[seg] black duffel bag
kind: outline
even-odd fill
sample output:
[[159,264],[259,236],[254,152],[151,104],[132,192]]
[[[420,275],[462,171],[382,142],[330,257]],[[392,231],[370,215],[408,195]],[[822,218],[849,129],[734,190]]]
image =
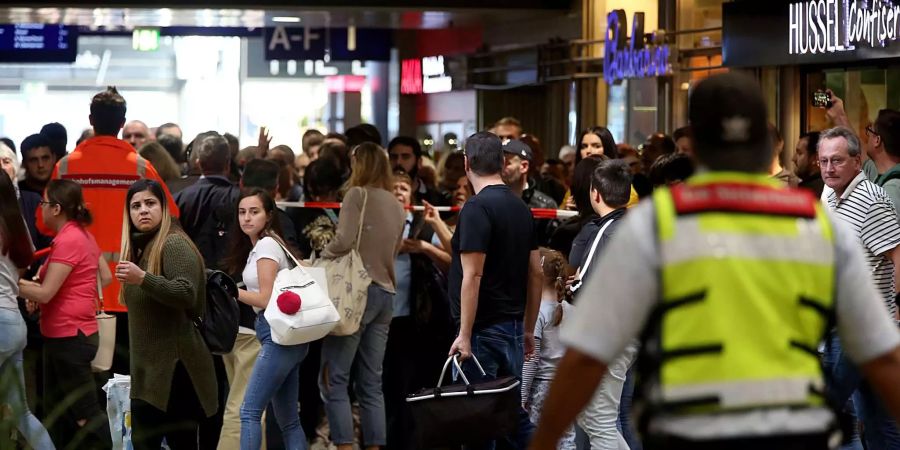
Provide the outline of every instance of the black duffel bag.
[[[437,387],[424,389],[406,398],[415,422],[414,434],[418,448],[454,447],[498,439],[513,434],[517,428],[521,403],[519,380],[512,376],[508,376],[478,383],[470,383],[464,374],[458,360],[458,354],[447,359],[443,367]],[[451,362],[454,364],[464,384],[454,384],[442,387],[441,384]],[[473,354],[473,360],[483,375],[487,375]]]

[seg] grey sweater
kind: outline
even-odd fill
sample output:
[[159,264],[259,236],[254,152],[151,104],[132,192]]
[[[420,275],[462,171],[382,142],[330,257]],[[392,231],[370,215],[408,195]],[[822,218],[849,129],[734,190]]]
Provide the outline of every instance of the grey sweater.
[[[406,212],[393,194],[383,189],[371,187],[365,187],[368,196],[364,218],[359,252],[368,273],[374,283],[391,292],[395,292],[394,260],[399,250],[406,216]],[[334,258],[348,254],[354,247],[358,229],[363,202],[362,188],[355,187],[348,190],[344,198],[338,221],[338,225],[334,239],[328,244],[322,253],[322,258]]]
[[[207,416],[211,416],[216,412],[218,403],[215,374],[212,357],[199,332],[193,324],[192,318],[205,307],[205,276],[203,262],[183,234],[173,233],[168,236],[165,242],[161,267],[162,275],[146,274],[141,286],[124,284],[124,299],[128,308],[128,322],[130,333],[131,398],[142,400],[163,411],[167,410],[176,364],[179,360],[188,372],[198,398]],[[146,271],[147,261],[146,252],[138,265]]]

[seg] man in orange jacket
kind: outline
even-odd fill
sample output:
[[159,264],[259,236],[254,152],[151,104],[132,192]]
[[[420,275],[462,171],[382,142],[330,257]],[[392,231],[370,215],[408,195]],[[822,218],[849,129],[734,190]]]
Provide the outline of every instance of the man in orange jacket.
[[[129,143],[116,138],[125,123],[126,101],[112,86],[94,96],[91,103],[89,119],[96,135],[85,141],[58,162],[50,179],[67,179],[78,183],[82,186],[85,202],[93,217],[93,222],[88,228],[95,238],[112,271],[120,258],[119,253],[122,237],[126,193],[131,184],[141,178],[149,178],[160,182],[165,190],[170,211],[177,217],[178,209],[164,182],[150,163],[139,155]],[[119,302],[120,283],[114,279],[103,291],[103,308],[117,316],[116,351],[112,370],[116,373],[129,373],[128,345],[127,308]]]

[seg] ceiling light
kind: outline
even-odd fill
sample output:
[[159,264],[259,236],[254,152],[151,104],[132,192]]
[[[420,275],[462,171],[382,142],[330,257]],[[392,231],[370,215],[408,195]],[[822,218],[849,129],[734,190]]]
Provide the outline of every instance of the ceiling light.
[[301,22],[301,18],[299,17],[287,16],[277,16],[272,18],[273,23],[274,22],[281,23],[297,23]]

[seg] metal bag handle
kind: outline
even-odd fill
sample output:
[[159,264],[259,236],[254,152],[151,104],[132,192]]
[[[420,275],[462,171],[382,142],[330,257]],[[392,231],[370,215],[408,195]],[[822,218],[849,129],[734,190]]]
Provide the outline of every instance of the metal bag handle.
[[[441,374],[437,384],[437,388],[440,388],[445,375],[446,375],[446,371],[452,361],[459,374],[466,385],[469,386],[470,384],[461,367],[459,360],[459,354],[457,353],[447,358],[445,363],[441,372]],[[477,358],[473,353],[472,358],[482,375],[486,377],[486,373]]]

